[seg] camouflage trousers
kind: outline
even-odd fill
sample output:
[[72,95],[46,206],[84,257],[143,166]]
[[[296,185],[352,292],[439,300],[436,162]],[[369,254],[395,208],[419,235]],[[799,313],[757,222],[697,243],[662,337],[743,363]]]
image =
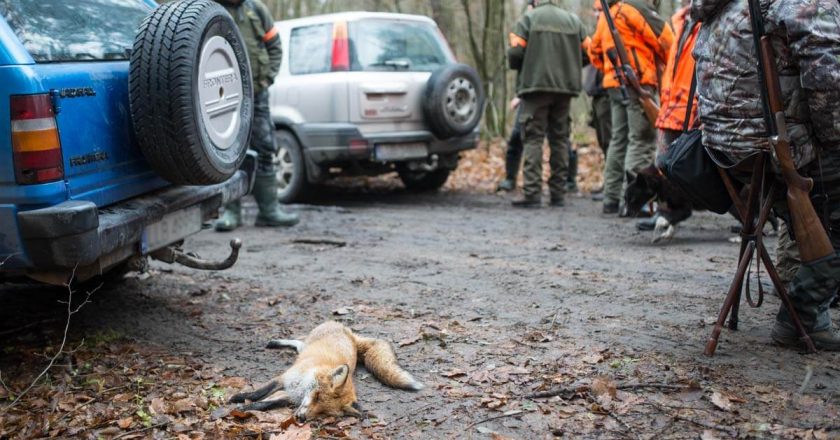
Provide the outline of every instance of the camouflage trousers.
[[269,103],[269,93],[266,89],[254,95],[254,119],[253,117],[250,145],[250,149],[254,150],[258,155],[258,160],[257,173],[260,175],[273,175],[276,171],[276,167],[274,161],[274,156],[278,149],[276,143],[274,125],[271,118]]
[[[791,298],[804,326],[810,331],[819,331],[830,327],[829,305],[840,289],[840,152],[823,153],[820,161],[805,168],[801,173],[815,179],[815,187],[811,194],[812,202],[818,215],[822,217],[837,255],[814,262],[804,264],[800,261],[797,243],[790,236],[787,224],[780,232],[779,244],[777,250],[777,268],[782,279],[788,285]],[[787,204],[782,200],[776,207],[777,212],[784,217],[788,211]],[[777,319],[789,322],[788,312],[781,306]]]
[[523,191],[526,198],[541,197],[542,190],[543,143],[547,136],[550,150],[549,162],[551,173],[548,183],[552,199],[563,199],[569,171],[570,131],[570,111],[571,95],[535,92],[522,96],[521,109],[519,115],[524,146]]

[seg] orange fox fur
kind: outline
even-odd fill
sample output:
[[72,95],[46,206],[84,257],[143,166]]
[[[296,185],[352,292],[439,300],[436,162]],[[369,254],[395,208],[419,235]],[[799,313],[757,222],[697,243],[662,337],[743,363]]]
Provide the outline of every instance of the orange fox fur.
[[242,408],[246,410],[266,410],[282,406],[296,406],[295,419],[301,423],[322,415],[340,416],[345,415],[361,416],[352,376],[359,357],[367,369],[380,381],[386,385],[404,390],[419,391],[425,386],[398,365],[394,351],[389,343],[383,340],[355,335],[350,329],[335,321],[328,321],[313,329],[305,340],[274,340],[269,343],[269,348],[289,347],[295,348],[299,354],[293,365],[285,372],[253,392],[237,394],[230,399],[232,403],[252,402]]

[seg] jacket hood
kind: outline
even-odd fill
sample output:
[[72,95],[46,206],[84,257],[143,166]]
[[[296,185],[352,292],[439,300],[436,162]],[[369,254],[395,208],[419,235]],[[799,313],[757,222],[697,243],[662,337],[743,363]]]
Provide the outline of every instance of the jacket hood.
[[706,21],[712,18],[727,4],[733,0],[692,0],[690,8],[690,14],[692,19],[698,21]]

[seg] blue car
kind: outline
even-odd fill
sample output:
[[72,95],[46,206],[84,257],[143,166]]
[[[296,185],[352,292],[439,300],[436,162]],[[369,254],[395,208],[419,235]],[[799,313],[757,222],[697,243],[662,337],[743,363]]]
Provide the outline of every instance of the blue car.
[[[227,260],[209,263],[184,253],[179,246],[184,238],[201,230],[223,204],[247,194],[253,184],[254,157],[246,154],[252,109],[249,65],[238,32],[224,9],[209,0],[175,2],[160,6],[149,0],[0,0],[0,122],[0,152],[0,281],[23,277],[55,284],[92,278],[115,268],[134,267],[150,258],[206,269],[223,269],[235,263],[238,244],[230,243],[234,251],[224,250]],[[187,63],[171,64],[169,60],[190,58]]]

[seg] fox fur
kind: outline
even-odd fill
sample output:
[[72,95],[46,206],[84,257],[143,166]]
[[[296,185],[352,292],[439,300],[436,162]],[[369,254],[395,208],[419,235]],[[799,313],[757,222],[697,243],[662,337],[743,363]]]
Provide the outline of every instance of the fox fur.
[[230,399],[231,403],[247,403],[241,409],[262,411],[284,406],[296,406],[295,418],[300,424],[322,415],[335,416],[349,415],[358,417],[362,415],[357,399],[353,378],[357,360],[361,360],[367,369],[383,384],[400,389],[415,391],[422,390],[425,386],[397,364],[395,352],[390,344],[384,340],[364,337],[354,334],[349,328],[335,321],[328,321],[314,328],[304,340],[272,340],[267,348],[289,347],[298,350],[298,356],[292,366],[282,374],[254,391],[235,395]]

